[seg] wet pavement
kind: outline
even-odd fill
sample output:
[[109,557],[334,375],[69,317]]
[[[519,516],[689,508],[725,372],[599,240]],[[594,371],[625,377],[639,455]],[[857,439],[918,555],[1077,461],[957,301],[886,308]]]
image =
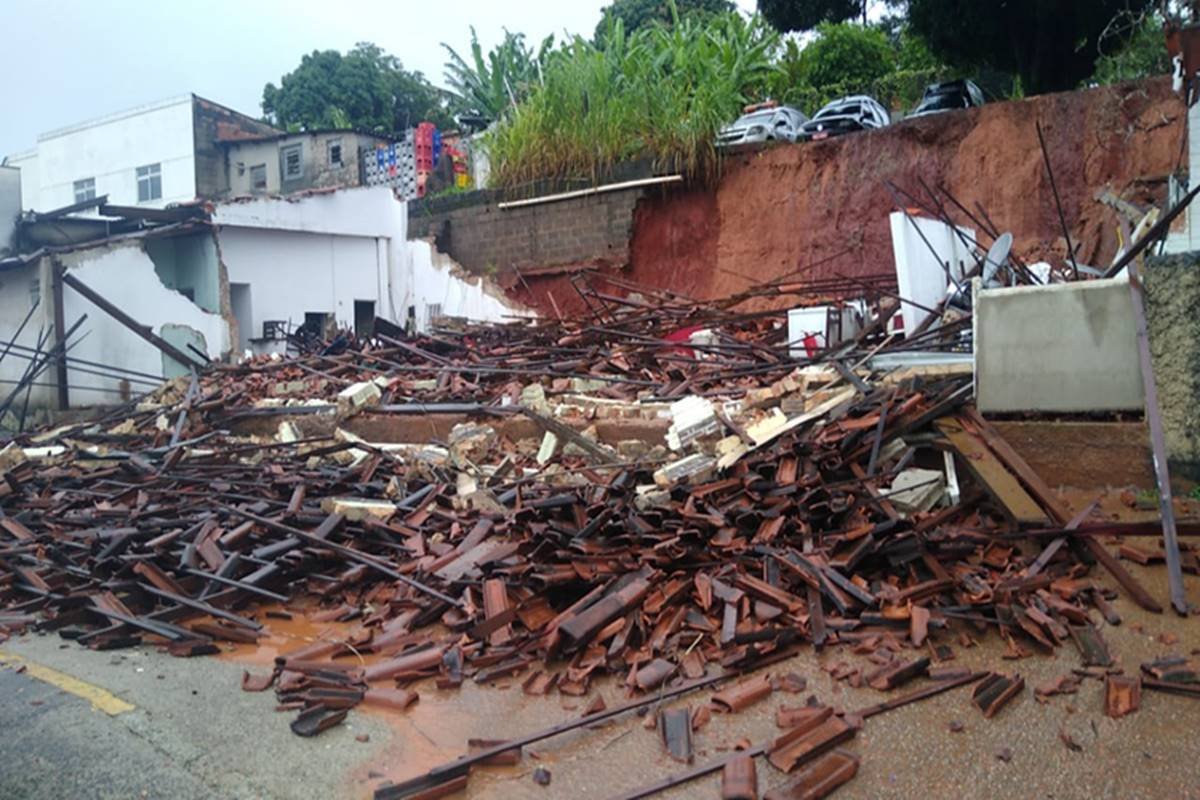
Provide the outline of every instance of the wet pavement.
[[[520,687],[524,674],[484,688],[468,681],[458,690],[440,691],[429,681],[416,685],[422,699],[405,714],[357,708],[344,724],[312,740],[295,737],[288,728],[291,713],[274,713],[274,694],[240,691],[242,668],[263,670],[276,655],[349,630],[345,624],[264,619],[272,633],[258,648],[232,647],[220,658],[175,659],[150,648],[102,653],[90,651],[52,636],[25,636],[0,645],[0,652],[18,655],[102,687],[137,708],[113,717],[26,674],[0,668],[0,724],[6,732],[0,755],[0,798],[364,798],[385,781],[409,778],[463,753],[467,738],[508,738],[578,718],[597,693],[612,707],[628,699],[619,680],[597,681],[587,697],[526,697]],[[1019,672],[1028,688],[990,721],[971,705],[969,686],[872,718],[848,748],[862,757],[858,777],[835,794],[839,798],[1200,798],[1200,700],[1146,691],[1139,712],[1118,721],[1104,716],[1102,682],[1085,679],[1076,694],[1036,700],[1033,689],[1080,666],[1079,654],[1069,642],[1051,654],[1007,661],[1005,643],[992,631],[974,633],[979,645],[965,649],[956,635],[971,626],[960,623],[931,637],[954,648],[953,666]],[[683,769],[666,756],[656,734],[632,714],[530,746],[520,766],[478,768],[465,795],[482,798],[607,798]],[[818,654],[810,649],[768,671],[806,676],[809,688],[799,695],[779,692],[737,715],[718,715],[694,736],[697,764],[723,757],[742,738],[756,744],[778,735],[773,713],[781,705],[801,705],[808,695],[852,711],[898,695],[836,684],[821,667],[843,661],[868,667],[867,659],[836,646]],[[1200,652],[1200,620],[1144,612],[1123,595],[1114,603],[1124,622],[1099,627],[1119,665],[1132,675],[1141,663],[1164,655]],[[1157,598],[1167,598],[1165,567],[1126,565]],[[716,774],[668,793],[666,797],[720,796]],[[786,782],[787,778],[759,759],[759,787],[764,790]],[[673,707],[705,704],[712,692],[698,692],[669,704]],[[549,787],[535,785],[531,773],[540,765],[552,772]],[[1189,598],[1200,604],[1200,577],[1185,576]],[[1116,584],[1098,570],[1092,576],[1108,587]],[[1061,741],[1064,733],[1082,749],[1073,752]],[[1009,763],[995,756],[1004,747],[1012,751]],[[1108,499],[1104,510],[1119,513],[1116,500]]]

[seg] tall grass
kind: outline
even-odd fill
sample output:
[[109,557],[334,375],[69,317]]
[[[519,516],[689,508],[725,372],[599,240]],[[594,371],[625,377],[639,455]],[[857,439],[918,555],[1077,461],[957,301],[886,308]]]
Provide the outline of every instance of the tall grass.
[[759,100],[778,68],[772,60],[779,46],[779,36],[758,18],[746,19],[733,12],[713,17],[677,19],[672,26],[650,26],[627,35],[618,21],[596,45],[578,36],[547,56],[540,82],[494,131],[489,146],[493,185],[511,187],[549,178],[594,180],[621,161],[648,158],[665,168],[682,170],[696,180],[712,180],[719,168],[714,138],[721,127],[736,117],[744,104]]

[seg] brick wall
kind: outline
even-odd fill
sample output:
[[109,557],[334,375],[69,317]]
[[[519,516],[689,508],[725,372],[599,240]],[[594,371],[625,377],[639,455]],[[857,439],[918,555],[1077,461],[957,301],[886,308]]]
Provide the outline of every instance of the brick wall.
[[439,249],[473,272],[505,273],[511,270],[593,264],[624,267],[629,261],[629,245],[633,228],[633,213],[643,190],[635,188],[578,198],[504,210],[499,209],[495,194],[485,192],[415,203],[410,206],[409,233],[410,238],[434,237]]

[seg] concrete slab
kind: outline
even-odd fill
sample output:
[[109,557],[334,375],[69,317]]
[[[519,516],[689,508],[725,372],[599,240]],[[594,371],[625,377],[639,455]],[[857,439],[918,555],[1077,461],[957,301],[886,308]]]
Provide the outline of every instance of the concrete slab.
[[980,412],[1081,412],[1142,410],[1143,396],[1130,292],[1126,276],[1116,278],[1046,286],[977,290],[975,296],[976,399]]

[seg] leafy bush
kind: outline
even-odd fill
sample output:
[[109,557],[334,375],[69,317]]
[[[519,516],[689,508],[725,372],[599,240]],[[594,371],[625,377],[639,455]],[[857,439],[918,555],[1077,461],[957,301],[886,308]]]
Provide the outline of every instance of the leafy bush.
[[779,35],[757,18],[748,20],[733,12],[698,20],[693,17],[676,18],[672,26],[651,25],[627,35],[620,21],[612,26],[598,46],[578,36],[546,57],[541,82],[490,135],[489,148],[494,186],[511,187],[546,178],[593,180],[619,162],[647,157],[663,168],[681,170],[700,181],[715,178],[719,164],[714,141],[719,129],[737,116],[744,105],[761,99],[776,68],[773,58],[779,48]]

